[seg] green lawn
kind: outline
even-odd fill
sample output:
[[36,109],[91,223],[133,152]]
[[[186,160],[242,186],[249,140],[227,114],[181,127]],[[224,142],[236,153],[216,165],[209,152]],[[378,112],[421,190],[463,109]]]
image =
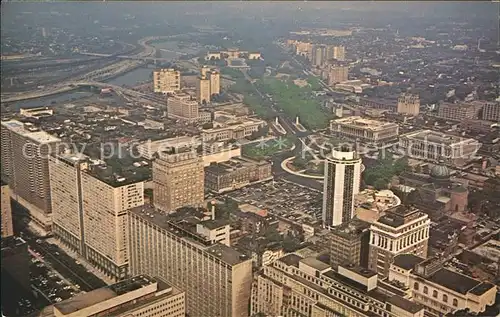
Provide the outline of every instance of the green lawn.
[[268,140],[264,142],[256,142],[251,144],[243,145],[242,148],[242,155],[251,158],[261,160],[259,159],[264,159],[284,150],[289,149],[293,145],[293,141],[288,138],[282,138],[280,139]]
[[288,116],[292,117],[299,116],[301,122],[306,128],[313,129],[321,129],[327,127],[330,119],[333,117],[331,113],[326,112],[323,108],[320,101],[316,100],[312,94],[313,90],[311,86],[305,87],[299,87],[290,81],[281,81],[277,79],[263,79],[256,82],[256,85],[262,93],[271,95],[277,107],[283,110]]

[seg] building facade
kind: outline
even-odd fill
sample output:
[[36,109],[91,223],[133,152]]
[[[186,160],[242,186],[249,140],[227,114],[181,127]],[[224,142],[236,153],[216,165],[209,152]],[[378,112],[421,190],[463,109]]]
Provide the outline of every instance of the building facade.
[[181,86],[180,85],[181,80],[180,77],[180,72],[173,69],[161,69],[153,71],[153,80],[154,92],[159,93],[167,94],[168,93],[174,93],[180,90]]
[[329,317],[346,316],[415,317],[422,317],[424,313],[424,308],[398,295],[389,295],[379,287],[377,275],[371,271],[352,266],[339,266],[337,271],[333,270],[330,265],[314,257],[304,257],[294,254],[288,254],[267,266],[255,277],[252,289],[251,314],[263,313],[267,316],[282,316],[286,317],[299,316]]
[[217,243],[200,234],[193,222],[208,227],[218,228],[218,220],[208,220],[208,224],[195,220],[194,216],[183,215],[177,220],[171,220],[172,215],[137,208],[129,211],[129,223],[131,266],[131,271],[134,275],[139,272],[162,277],[170,283],[186,292],[186,313],[191,316],[199,316],[244,317],[248,316],[248,305],[250,297],[252,278],[252,260],[224,244]]
[[433,161],[437,162],[442,161],[446,163],[458,164],[462,161],[467,161],[474,157],[481,145],[479,142],[474,139],[450,135],[430,130],[419,130],[421,131],[412,132],[401,136],[399,140],[399,147],[403,154],[413,158]]
[[329,66],[328,73],[328,85],[331,86],[335,85],[335,84],[344,82],[348,80],[349,67],[344,65],[336,64],[334,64]]
[[60,155],[50,158],[50,174],[54,229],[54,234],[64,245],[84,258],[92,265],[112,279],[119,280],[126,278],[128,273],[128,265],[127,238],[126,234],[127,224],[126,209],[144,205],[144,182],[128,182],[124,184],[110,184],[98,178],[90,172],[87,159],[81,156],[71,155]]
[[1,123],[1,152],[2,174],[7,178],[10,189],[12,198],[28,209],[32,223],[29,223],[41,234],[47,234],[51,232],[52,228],[49,173],[48,162],[48,157],[50,153],[56,153],[59,149],[60,139],[37,129],[29,125],[25,125],[18,121],[13,120],[9,121],[5,121]]
[[330,263],[335,269],[340,265],[353,265],[361,267],[368,268],[369,248],[370,229],[369,231],[370,224],[364,221],[355,218],[350,221],[334,228],[328,233],[327,238],[329,240],[330,254]]
[[330,131],[336,135],[353,140],[358,140],[362,142],[376,143],[393,142],[397,140],[399,133],[399,127],[396,123],[386,122],[362,118],[358,116],[352,116],[350,117],[335,119],[330,121]]
[[271,164],[266,161],[256,161],[246,158],[241,157],[239,158],[234,158],[224,162],[211,164],[205,168],[205,188],[216,193],[221,193],[244,187],[250,184],[270,180],[273,178],[271,170]]
[[203,205],[204,197],[204,168],[203,159],[196,154],[196,152],[190,151],[182,153],[160,154],[153,164],[154,207],[164,212],[170,213],[181,207],[188,206],[199,206]]
[[152,90],[156,93],[161,93],[165,94],[170,93],[174,93],[181,89],[181,79],[180,72],[173,69],[161,69],[153,71],[153,87],[155,88]]
[[214,124],[213,128],[205,129],[202,130],[202,138],[203,142],[223,141],[227,141],[232,139],[239,140],[250,136],[260,128],[266,125],[265,121],[253,118],[233,118],[223,123],[218,123],[217,118],[214,120]]
[[361,167],[361,160],[356,153],[345,149],[338,149],[332,151],[331,155],[325,159],[323,202],[323,208],[322,215],[323,225],[327,227],[337,226],[343,223],[350,221],[354,215],[354,196],[360,191]]
[[169,97],[167,101],[167,115],[169,119],[176,119],[186,121],[190,123],[198,122],[199,118],[199,106],[196,100],[192,99],[190,95],[182,93],[180,93]]
[[40,317],[58,317],[103,316],[126,317],[134,316],[149,317],[167,316],[170,317],[185,317],[185,293],[170,285],[162,279],[158,277],[153,278],[145,274],[135,276],[126,280],[101,288],[93,290],[87,293],[78,295],[45,308],[40,315]]
[[196,90],[197,95],[197,99],[199,103],[210,103],[211,92],[210,90],[211,86],[210,79],[205,76],[202,76],[198,78],[197,85],[197,92]]
[[380,277],[387,277],[389,274],[390,265],[393,261],[394,257],[400,254],[410,253],[425,258],[427,257],[429,236],[430,220],[428,216],[414,207],[409,207],[401,205],[387,210],[385,215],[381,217],[371,225],[370,229],[371,233],[370,237],[369,264],[369,269],[377,272]]
[[420,111],[420,100],[418,95],[406,93],[402,93],[398,99],[397,108],[397,113],[402,114],[404,114],[414,116],[418,116]]
[[482,108],[482,119],[485,120],[496,122],[500,122],[500,102],[496,101],[491,101],[489,102],[485,102]]
[[452,103],[443,103],[439,105],[438,112],[438,116],[444,118],[454,120],[460,120],[458,121],[469,119],[476,119],[478,114],[479,110],[477,106],[473,104],[462,103],[458,104]]
[[468,309],[471,315],[479,314],[485,311],[487,307],[495,304],[495,299],[497,291],[497,287],[493,284],[486,282],[482,282],[457,272],[444,268],[441,260],[434,258],[425,259],[411,254],[402,254],[395,257],[394,262],[390,268],[389,279],[397,281],[409,289],[413,301],[418,303],[425,307],[428,314],[434,316],[441,316],[461,310]]
[[210,73],[209,77],[210,81],[210,95],[216,95],[220,94],[220,85],[221,87],[220,78],[220,74],[218,71],[214,70],[213,69]]
[[6,238],[11,236],[14,234],[13,227],[12,216],[11,199],[9,186],[2,181],[1,190],[1,206],[0,204],[1,212],[1,239]]

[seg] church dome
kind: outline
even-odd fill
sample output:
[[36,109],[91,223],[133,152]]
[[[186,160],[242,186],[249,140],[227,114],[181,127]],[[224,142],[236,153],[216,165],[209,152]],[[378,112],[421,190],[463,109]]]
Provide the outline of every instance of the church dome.
[[431,169],[430,174],[433,178],[442,179],[446,179],[450,177],[450,171],[447,166],[441,165],[436,165]]

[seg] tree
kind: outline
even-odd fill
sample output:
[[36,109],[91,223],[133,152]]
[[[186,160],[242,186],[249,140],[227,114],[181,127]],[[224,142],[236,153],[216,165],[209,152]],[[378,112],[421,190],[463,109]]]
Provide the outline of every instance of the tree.
[[379,178],[374,183],[374,185],[375,189],[380,190],[387,189],[387,187],[388,183],[389,183],[387,179]]

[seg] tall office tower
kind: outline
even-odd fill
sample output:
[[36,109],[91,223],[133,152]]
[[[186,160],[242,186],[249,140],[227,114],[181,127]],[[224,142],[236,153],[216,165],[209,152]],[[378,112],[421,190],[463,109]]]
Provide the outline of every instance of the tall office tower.
[[323,65],[326,59],[326,50],[325,46],[321,45],[314,45],[312,49],[312,56],[311,63],[313,66],[317,66],[319,67]]
[[333,58],[339,61],[345,61],[345,47],[343,46],[335,46],[333,49]]
[[487,101],[489,102],[484,102],[484,104],[482,108],[482,119],[485,120],[496,122],[500,122],[500,102],[498,101]]
[[414,94],[402,93],[398,99],[397,108],[397,113],[410,115],[413,116],[417,116],[419,115],[420,107],[420,101],[419,96]]
[[128,270],[127,237],[126,232],[127,222],[126,209],[144,205],[144,199],[143,194],[144,186],[143,182],[134,182],[130,180],[111,181],[101,177],[88,168],[88,158],[82,155],[70,154],[61,154],[55,157],[50,157],[50,174],[54,228],[54,234],[63,244],[83,257],[91,264],[111,278],[116,280],[120,280],[126,277]]
[[350,265],[340,265],[336,271],[320,257],[304,257],[291,253],[267,265],[257,274],[252,285],[251,314],[256,317],[259,313],[268,316],[282,316],[286,317],[301,316],[328,317],[346,316],[367,317],[424,317],[424,308],[407,299],[405,293],[379,280],[377,274],[369,270]]
[[387,210],[385,215],[381,217],[371,225],[370,229],[371,233],[370,240],[369,268],[377,273],[382,277],[388,277],[390,266],[393,261],[394,257],[400,254],[413,254],[425,258],[427,257],[430,222],[427,214],[421,212],[418,208],[401,205]]
[[177,288],[171,286],[161,279],[157,277],[153,278],[146,275],[139,275],[123,281],[79,295],[44,308],[40,316],[47,317],[54,317],[99,316],[128,317],[136,316],[149,317],[185,317],[185,293]]
[[198,78],[197,89],[197,98],[199,103],[210,103],[210,98],[211,94],[210,90],[211,86],[210,79],[204,76],[202,76]]
[[210,94],[212,95],[216,95],[220,94],[220,74],[218,71],[214,70],[213,69],[210,73]]
[[11,236],[14,234],[13,229],[12,217],[12,213],[10,197],[10,190],[8,184],[4,183],[2,179],[1,186],[1,203],[0,207],[1,211],[1,239],[6,238]]
[[11,197],[29,210],[30,217],[33,221],[30,224],[41,234],[48,234],[52,229],[50,189],[48,159],[49,153],[54,153],[59,150],[60,139],[37,129],[29,125],[25,125],[18,121],[12,120],[1,123],[1,154],[2,174],[7,177],[9,186],[11,190]]
[[167,114],[168,118],[173,119],[177,119],[189,122],[190,123],[197,122],[199,119],[199,106],[197,101],[192,98],[189,94],[182,93],[178,93],[169,97],[167,101]]
[[211,217],[207,220],[203,220],[203,213],[189,208],[180,210],[175,213],[167,215],[156,212],[151,208],[139,208],[129,209],[130,270],[134,274],[141,272],[163,278],[174,286],[186,291],[186,313],[191,316],[247,317],[248,313],[252,279],[252,260],[228,246],[228,238],[221,240],[224,244],[219,243],[219,237],[229,236],[229,224],[224,220]]
[[158,153],[159,157],[153,161],[154,207],[164,212],[171,213],[181,207],[188,206],[202,206],[204,201],[204,168],[203,159],[198,156],[196,152],[189,149],[189,152],[167,154],[163,153]]
[[335,268],[341,265],[353,265],[368,268],[370,228],[370,223],[354,218],[352,220],[334,228],[327,233],[326,238],[329,242],[328,244],[330,248],[330,264]]
[[324,226],[329,227],[336,226],[349,221],[354,217],[354,196],[359,193],[360,188],[361,166],[361,160],[356,153],[345,148],[339,148],[332,151],[331,155],[325,159],[324,183],[323,198],[323,208],[322,217]]
[[[13,289],[17,289],[21,288],[28,293],[32,291],[30,280],[30,266],[32,258],[28,250],[28,243],[20,237],[14,236],[4,238],[0,239],[1,255],[2,292],[9,292]],[[2,313],[8,315],[6,311],[4,311],[4,307],[2,307]],[[19,315],[19,312],[11,314],[14,315],[12,316]],[[19,291],[16,291],[17,295],[20,295]],[[7,284],[7,290],[5,287]]]
[[161,69],[153,71],[153,87],[154,87],[153,91],[157,93],[161,93],[165,94],[169,93],[173,93],[180,90],[181,85],[180,72],[173,69]]
[[330,65],[328,73],[328,84],[331,86],[348,80],[348,76],[349,70],[348,66],[346,66],[339,64],[332,64],[334,65]]

